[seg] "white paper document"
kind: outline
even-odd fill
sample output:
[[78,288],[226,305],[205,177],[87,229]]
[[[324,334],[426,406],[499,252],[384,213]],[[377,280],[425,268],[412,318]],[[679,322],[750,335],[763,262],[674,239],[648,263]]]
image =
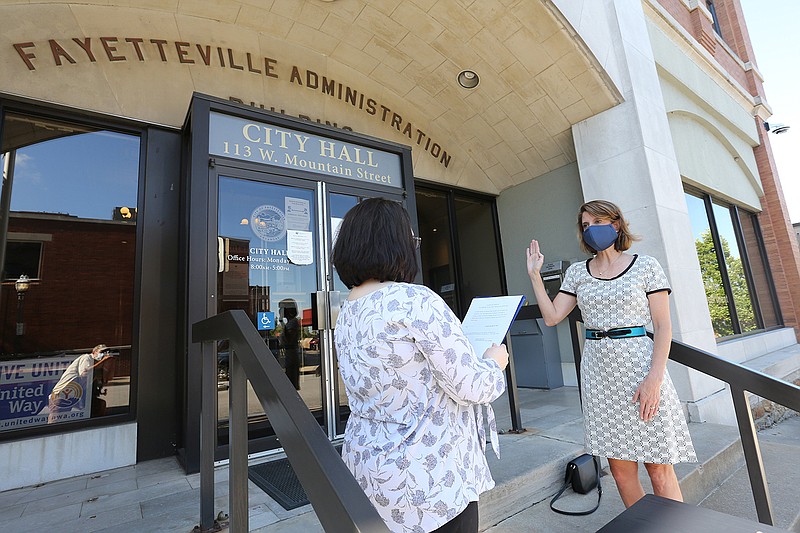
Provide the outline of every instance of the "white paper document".
[[486,349],[494,343],[501,344],[525,299],[523,295],[513,296],[483,297],[473,299],[462,323],[462,330],[474,348],[477,355],[482,356]]
[[299,265],[308,265],[313,263],[314,255],[314,249],[313,245],[312,232],[306,231],[287,230],[287,257],[292,264]]

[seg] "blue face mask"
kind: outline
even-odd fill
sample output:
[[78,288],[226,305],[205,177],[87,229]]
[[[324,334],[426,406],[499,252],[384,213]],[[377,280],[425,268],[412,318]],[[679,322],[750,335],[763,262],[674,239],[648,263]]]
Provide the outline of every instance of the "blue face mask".
[[607,249],[615,243],[618,235],[612,224],[608,224],[606,225],[593,225],[586,228],[583,233],[583,239],[586,244],[598,252]]

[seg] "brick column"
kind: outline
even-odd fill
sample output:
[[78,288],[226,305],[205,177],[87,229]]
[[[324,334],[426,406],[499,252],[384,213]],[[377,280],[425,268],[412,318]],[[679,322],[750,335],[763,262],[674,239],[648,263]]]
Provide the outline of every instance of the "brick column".
[[[757,106],[760,111],[756,118],[760,144],[754,150],[759,176],[764,192],[762,200],[762,212],[759,216],[772,274],[784,322],[787,327],[794,327],[796,336],[800,342],[800,274],[800,254],[797,241],[790,220],[767,132],[763,126],[763,120],[770,115],[764,112],[763,106]],[[762,80],[756,69],[751,67],[755,62],[755,56],[739,0],[721,0],[716,3],[718,19],[723,27],[723,35],[726,41],[746,64],[747,89],[760,102],[767,102]]]
[[761,119],[757,117],[760,143],[754,150],[760,178],[764,191],[762,202],[762,211],[759,215],[759,222],[761,226],[770,266],[785,326],[795,328],[795,333],[800,343],[800,258],[798,244],[789,217],[780,181],[777,172],[767,132],[761,123]]

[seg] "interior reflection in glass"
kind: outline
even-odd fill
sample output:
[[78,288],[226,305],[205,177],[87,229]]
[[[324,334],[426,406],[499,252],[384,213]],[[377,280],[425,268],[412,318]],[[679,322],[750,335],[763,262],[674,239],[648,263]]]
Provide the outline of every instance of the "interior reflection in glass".
[[2,286],[0,293],[0,426],[2,431],[97,417],[128,412],[130,397],[132,325],[140,137],[46,118],[8,113],[3,122],[2,154],[3,182],[0,225],[8,230],[0,234],[2,255]]

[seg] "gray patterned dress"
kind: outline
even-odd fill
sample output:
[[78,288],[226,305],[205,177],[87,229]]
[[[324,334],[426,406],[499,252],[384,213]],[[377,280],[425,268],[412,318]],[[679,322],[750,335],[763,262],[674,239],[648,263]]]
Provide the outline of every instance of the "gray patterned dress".
[[440,296],[424,286],[402,283],[394,283],[356,299],[344,301],[336,324],[335,340],[340,372],[346,388],[351,413],[346,426],[342,453],[343,459],[392,532],[403,533],[422,533],[434,530],[454,518],[482,493],[494,486],[484,454],[487,436],[484,426],[484,411],[487,415],[492,445],[497,452],[498,441],[493,413],[489,404],[506,390],[504,374],[496,362],[477,355],[463,333],[460,322]]
[[[697,461],[682,409],[669,373],[665,371],[658,413],[651,421],[645,423],[639,416],[638,403],[631,402],[635,391],[650,370],[654,343],[648,336],[634,338],[585,340],[581,366],[581,387],[587,452],[599,456],[625,460],[667,464]],[[576,297],[586,328],[604,330],[621,327],[648,325],[651,321],[648,294],[671,289],[659,263],[652,257],[635,255],[631,265],[621,274],[609,280],[595,278],[589,272],[588,261],[572,264],[567,271],[560,291]]]

